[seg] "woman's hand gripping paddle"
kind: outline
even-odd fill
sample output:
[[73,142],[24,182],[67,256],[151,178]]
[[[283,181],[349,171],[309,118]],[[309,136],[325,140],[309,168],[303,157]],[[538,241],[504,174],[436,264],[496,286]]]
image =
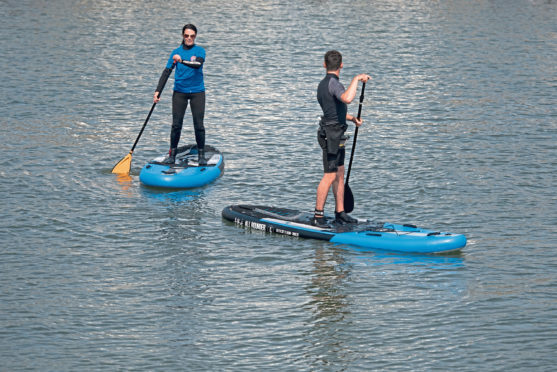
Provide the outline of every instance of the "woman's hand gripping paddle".
[[[146,126],[156,105],[156,102],[154,102],[144,123],[129,153],[118,162],[112,169],[112,173],[121,174],[129,174],[131,166],[132,154]],[[159,91],[159,97],[161,97],[162,92],[167,81],[175,65],[175,63],[170,70],[162,76],[161,87]]]
[[[351,151],[351,155],[346,179],[345,183],[344,194],[344,209],[346,213],[352,212],[354,208],[354,199],[353,194],[349,186],[349,179],[353,160],[358,132],[359,127],[356,126],[353,143]],[[361,93],[359,101],[358,116],[357,114],[358,121],[361,117],[362,104],[364,99],[365,82],[363,82]]]

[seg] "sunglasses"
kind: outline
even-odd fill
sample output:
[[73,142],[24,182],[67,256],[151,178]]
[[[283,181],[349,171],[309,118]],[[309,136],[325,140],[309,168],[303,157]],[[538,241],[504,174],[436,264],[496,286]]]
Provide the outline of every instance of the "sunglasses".
[[196,34],[185,34],[182,36],[186,39],[189,38],[194,39],[196,36]]

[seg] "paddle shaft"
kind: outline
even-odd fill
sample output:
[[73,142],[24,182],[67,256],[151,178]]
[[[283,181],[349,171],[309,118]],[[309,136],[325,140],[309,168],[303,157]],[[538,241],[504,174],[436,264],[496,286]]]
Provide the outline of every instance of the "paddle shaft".
[[[346,179],[345,184],[348,185],[351,169],[354,155],[355,151],[356,144],[359,126],[356,126],[354,137],[349,164],[347,175]],[[360,120],[361,116],[362,106],[364,98],[364,92],[366,83],[364,81],[363,83],[361,93],[359,101],[359,106],[358,110],[357,119]]]
[[[152,114],[157,103],[158,102],[153,102],[153,104],[145,121],[130,151],[130,155],[134,150],[146,126]],[[162,94],[162,92],[171,73],[174,68],[175,64],[174,64],[171,69],[169,73],[164,75],[163,78],[161,86],[158,97],[160,98]]]

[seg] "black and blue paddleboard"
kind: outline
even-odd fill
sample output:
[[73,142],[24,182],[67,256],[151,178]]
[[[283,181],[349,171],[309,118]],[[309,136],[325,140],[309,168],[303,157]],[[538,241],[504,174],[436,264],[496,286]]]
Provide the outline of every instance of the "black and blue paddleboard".
[[140,181],[147,186],[169,188],[192,188],[204,186],[212,182],[221,176],[224,171],[224,156],[219,150],[211,146],[205,146],[205,158],[208,164],[204,165],[198,165],[198,151],[196,145],[187,145],[178,148],[174,164],[165,164],[166,154],[152,160],[143,167],[140,173]]
[[359,219],[357,223],[347,224],[336,224],[333,218],[327,217],[328,227],[323,228],[310,225],[313,213],[291,209],[252,205],[234,205],[225,208],[222,212],[222,217],[243,227],[292,236],[325,240],[339,244],[347,244],[371,249],[413,253],[441,253],[459,250],[466,245],[466,239],[464,235],[419,228],[413,225],[404,225]]

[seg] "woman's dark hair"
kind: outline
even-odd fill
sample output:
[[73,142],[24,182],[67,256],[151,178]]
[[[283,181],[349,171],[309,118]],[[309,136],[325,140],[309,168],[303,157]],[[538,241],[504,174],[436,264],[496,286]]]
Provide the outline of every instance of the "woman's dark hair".
[[197,29],[195,25],[191,24],[187,24],[183,27],[182,31],[182,35],[186,29],[189,29],[194,31],[197,36]]

